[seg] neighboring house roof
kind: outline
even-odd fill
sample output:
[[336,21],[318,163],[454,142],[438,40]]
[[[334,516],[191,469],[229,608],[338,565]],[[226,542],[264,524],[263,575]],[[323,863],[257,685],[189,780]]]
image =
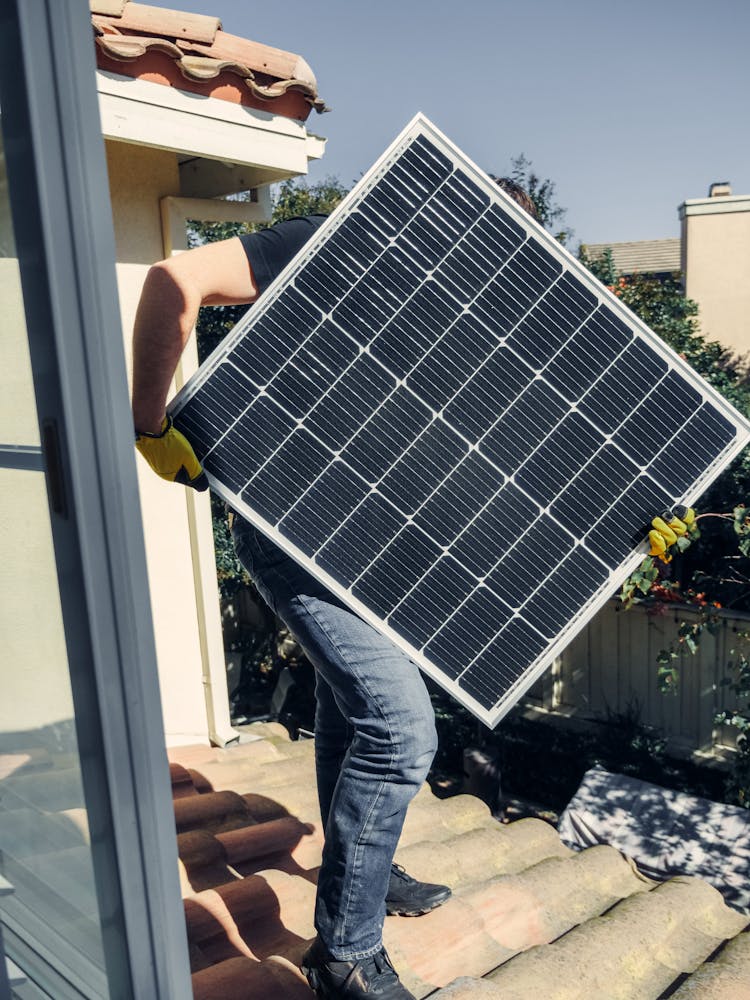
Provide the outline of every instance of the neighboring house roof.
[[595,260],[603,256],[607,249],[611,249],[615,267],[618,272],[626,275],[636,273],[661,273],[678,271],[681,267],[681,238],[670,239],[650,240],[614,243],[586,244],[586,250],[590,258]]
[[218,18],[156,7],[127,0],[90,0],[97,53],[97,65],[101,69],[228,101],[304,121],[313,107],[318,113],[328,109],[318,95],[316,78],[306,61],[300,56],[224,32]]
[[[598,846],[576,853],[563,846],[553,826],[533,817],[500,824],[480,799],[465,794],[438,800],[426,786],[411,805],[395,859],[417,878],[451,884],[455,895],[445,905],[419,918],[386,918],[385,944],[405,984],[418,996],[442,1000],[654,1000],[667,994],[675,1000],[750,1000],[750,937],[747,917],[727,907],[718,891],[698,878],[675,878],[660,884],[648,880],[612,846]],[[226,749],[183,747],[169,750],[184,900],[193,973],[194,1000],[246,1000],[311,1000],[312,995],[296,964],[315,933],[313,922],[315,887],[323,840],[316,798],[312,741],[291,742],[282,726],[257,724],[244,730],[256,740]]]

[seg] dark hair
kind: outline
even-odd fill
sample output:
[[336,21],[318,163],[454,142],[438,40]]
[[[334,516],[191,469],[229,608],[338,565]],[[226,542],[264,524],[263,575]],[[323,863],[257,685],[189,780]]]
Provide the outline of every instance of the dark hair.
[[526,191],[510,178],[492,176],[492,178],[502,190],[508,194],[511,198],[533,218],[540,223],[538,210],[534,202]]

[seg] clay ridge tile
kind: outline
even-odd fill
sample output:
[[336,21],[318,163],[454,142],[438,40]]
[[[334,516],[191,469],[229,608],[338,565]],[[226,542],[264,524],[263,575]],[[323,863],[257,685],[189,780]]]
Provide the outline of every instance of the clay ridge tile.
[[281,80],[296,79],[315,88],[317,85],[315,77],[305,60],[299,55],[218,30],[212,43],[208,45],[193,41],[180,40],[176,43],[186,52],[216,59],[233,61],[246,66],[255,71]]
[[168,38],[182,38],[210,44],[221,26],[220,20],[216,17],[157,7],[134,2],[125,3],[120,14],[112,13],[112,3],[100,3],[95,0],[89,0],[94,22],[114,17],[119,30],[160,36]]
[[224,71],[242,79],[253,98],[263,103],[282,98],[289,92],[298,92],[307,104],[320,113],[329,110],[318,96],[316,79],[307,62],[299,55],[223,32],[218,18],[159,8],[124,0],[89,0],[97,45],[103,55],[118,62],[133,63],[152,53],[161,53],[171,57],[185,79],[198,84],[218,79]]

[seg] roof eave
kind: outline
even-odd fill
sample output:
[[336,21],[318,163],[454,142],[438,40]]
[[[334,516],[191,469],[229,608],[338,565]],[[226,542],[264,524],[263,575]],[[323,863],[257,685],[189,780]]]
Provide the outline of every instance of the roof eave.
[[225,180],[213,194],[224,194],[307,173],[309,161],[320,158],[324,153],[325,139],[308,133],[303,122],[256,109],[97,69],[97,85],[103,136],[108,139],[169,150],[193,161],[190,173],[193,180],[183,195],[211,197],[211,191],[195,189],[195,158],[213,162],[212,174],[216,177],[216,160],[231,172],[218,171]]

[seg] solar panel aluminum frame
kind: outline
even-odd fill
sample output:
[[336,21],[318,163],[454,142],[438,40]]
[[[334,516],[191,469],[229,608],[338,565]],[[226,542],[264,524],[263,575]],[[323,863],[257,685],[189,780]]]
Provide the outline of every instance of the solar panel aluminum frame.
[[[244,337],[249,327],[258,322],[304,265],[313,257],[409,146],[422,135],[494,201],[500,205],[526,233],[539,239],[547,252],[558,259],[597,300],[597,306],[604,304],[647,341],[648,345],[708,401],[737,429],[736,437],[683,495],[673,500],[690,506],[750,440],[750,424],[714,389],[656,335],[580,263],[421,114],[417,115],[358,183],[218,347],[172,401],[169,410],[174,417]],[[210,486],[230,505],[317,578],[351,608],[413,658],[426,673],[490,728],[496,725],[642,561],[647,549],[645,542],[635,548],[570,619],[557,636],[489,710],[436,665],[247,504],[209,473]]]

